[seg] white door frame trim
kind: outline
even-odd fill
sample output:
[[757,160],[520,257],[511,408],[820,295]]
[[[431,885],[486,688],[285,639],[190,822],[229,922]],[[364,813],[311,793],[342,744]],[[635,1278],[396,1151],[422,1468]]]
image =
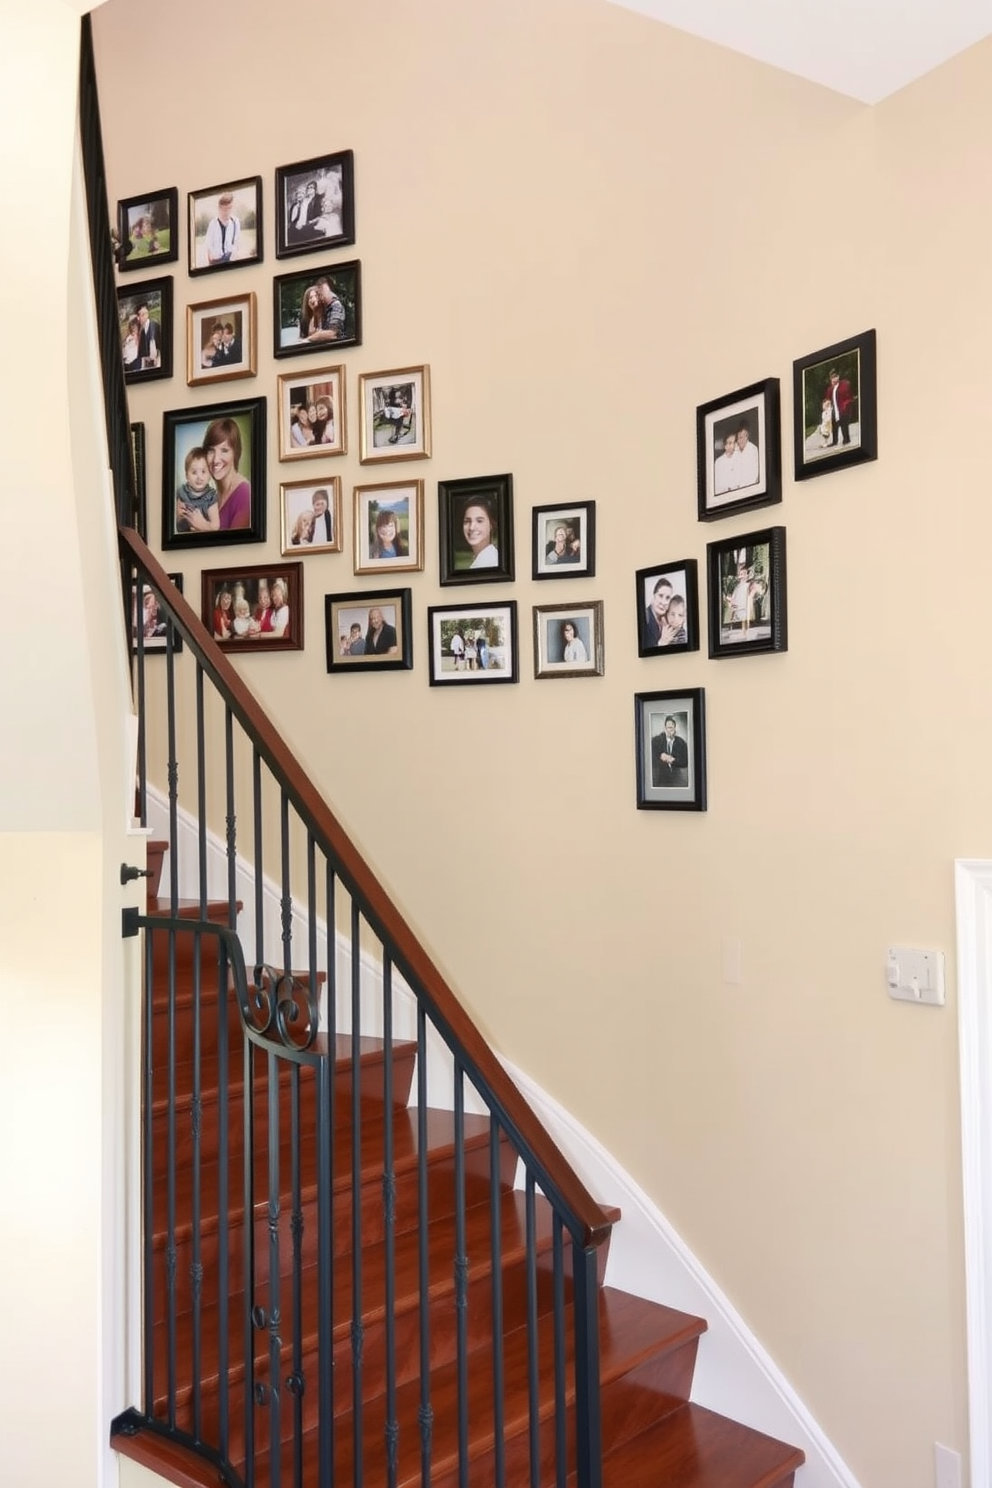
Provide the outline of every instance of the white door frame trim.
[[992,1416],[989,1397],[992,1386],[992,861],[961,859],[955,861],[955,886],[957,917],[959,1055],[960,1065],[962,1172],[963,1180],[971,1479],[974,1488],[988,1488],[992,1483]]

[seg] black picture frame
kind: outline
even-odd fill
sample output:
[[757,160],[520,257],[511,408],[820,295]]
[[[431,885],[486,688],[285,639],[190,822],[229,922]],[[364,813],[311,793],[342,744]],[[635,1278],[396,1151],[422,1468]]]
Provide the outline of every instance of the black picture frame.
[[699,521],[715,520],[743,511],[778,503],[782,500],[780,385],[778,378],[767,378],[697,407],[697,508]]
[[[279,167],[275,171],[276,258],[280,259],[350,245],[355,242],[354,183],[354,154],[350,149]],[[295,209],[298,204],[308,209],[299,214]]]
[[877,459],[877,380],[876,331],[872,329],[796,360],[793,367],[795,480],[804,480]]
[[[447,586],[512,581],[514,577],[514,545],[511,473],[494,476],[465,478],[438,482],[440,585]],[[470,508],[477,509],[481,515],[466,518]],[[471,532],[467,533],[466,520],[472,523]]]
[[[488,603],[473,603],[454,606],[433,606],[428,609],[429,685],[434,686],[470,685],[481,686],[518,683],[518,656],[517,604],[515,600],[499,600]],[[461,648],[453,649],[455,635],[461,638]],[[479,637],[484,637],[484,649],[480,652]]]
[[[169,623],[158,611],[159,592],[150,584],[135,578],[132,587],[131,627],[131,654],[136,657],[140,652],[145,655],[154,654],[164,654],[168,649],[168,635]],[[142,628],[143,633],[139,639],[137,621],[139,590],[141,594],[141,607],[146,614],[153,604],[156,614],[148,614],[148,621]],[[172,652],[176,655],[183,650],[183,639],[181,633],[173,627],[172,632]],[[171,573],[167,575],[179,593],[183,593],[184,579],[182,573]]]
[[709,633],[709,655],[712,659],[787,651],[786,528],[777,526],[724,539],[707,545]]
[[532,508],[532,576],[534,580],[591,577],[595,575],[595,500],[542,506]]
[[[338,264],[326,264],[275,276],[273,282],[274,357],[279,358],[312,354],[331,356],[340,348],[360,345],[362,340],[361,264],[358,259]],[[311,288],[322,294],[323,284],[328,284],[332,298],[324,303],[323,311],[313,310],[314,316],[337,318],[336,301],[344,314],[339,326],[326,326],[315,331],[316,340],[303,333],[303,304]],[[338,332],[332,336],[328,334],[332,329]]]
[[118,239],[117,264],[120,272],[144,271],[178,260],[179,235],[178,212],[178,188],[171,187],[122,199],[117,202],[117,235]]
[[[327,673],[410,670],[413,664],[412,605],[410,587],[377,591],[359,590],[325,595],[325,630]],[[383,623],[376,637],[372,634],[372,612],[380,610]],[[356,634],[362,650],[353,653],[352,648],[356,643]],[[368,648],[376,645],[386,648],[377,653]]]
[[[302,651],[304,645],[303,563],[275,560],[269,563],[210,569],[201,571],[201,617],[204,625],[225,651],[262,654],[272,651]],[[283,603],[276,603],[276,595],[281,588]]]
[[[189,275],[194,276],[218,273],[261,263],[264,257],[262,188],[261,175],[255,175],[188,192],[187,226]],[[230,197],[230,210],[226,220],[221,218],[222,199]],[[214,221],[219,224],[217,233],[213,234]]]
[[[639,693],[634,698],[635,720],[636,804],[639,810],[705,811],[707,800],[705,733],[705,691],[701,687]],[[670,734],[667,727],[670,719],[674,727]]]
[[[171,275],[157,279],[128,283],[117,288],[117,317],[125,384],[132,385],[170,377],[173,373],[173,283]],[[142,309],[146,316],[142,323]]]
[[[264,397],[166,411],[163,415],[163,468],[162,545],[164,549],[215,546],[265,541],[266,529],[266,401]],[[233,485],[225,502],[218,501],[220,523],[224,522],[224,510],[228,505],[232,518],[240,524],[247,504],[247,522],[243,525],[220,527],[208,531],[184,530],[178,508],[178,493],[186,478],[185,460],[193,448],[217,447],[226,442],[234,451],[236,472],[243,479]],[[214,485],[216,478],[208,460],[209,484]],[[245,481],[248,485],[247,499],[239,488]]]
[[[668,656],[699,650],[700,640],[697,565],[696,559],[685,558],[670,563],[658,564],[637,570],[635,575],[638,651],[640,657]],[[681,624],[677,624],[679,599],[682,603]],[[669,606],[673,609],[672,621],[666,623]]]
[[147,488],[146,465],[146,430],[143,422],[131,422],[130,429],[133,481],[132,488],[132,508],[130,514],[130,523],[143,541],[147,541]]

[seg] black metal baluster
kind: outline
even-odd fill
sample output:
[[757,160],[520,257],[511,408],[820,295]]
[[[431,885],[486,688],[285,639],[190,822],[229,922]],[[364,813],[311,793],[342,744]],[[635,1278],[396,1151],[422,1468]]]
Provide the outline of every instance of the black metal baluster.
[[319,1488],[333,1488],[335,1451],[334,1308],[335,1258],[334,1251],[335,1109],[336,1085],[336,1002],[335,879],[331,862],[325,862],[325,916],[327,943],[327,1056],[318,1066],[318,1294]]
[[361,951],[360,934],[361,918],[359,906],[352,896],[351,907],[351,964],[352,982],[351,993],[351,1169],[352,1257],[352,1310],[351,1333],[353,1392],[354,1488],[363,1488],[363,1421],[361,1403],[363,1399],[363,1362],[364,1334],[362,1290],[361,1157]]
[[575,1308],[575,1359],[576,1393],[575,1410],[577,1454],[577,1488],[602,1488],[601,1406],[600,1401],[597,1253],[594,1248],[584,1249],[572,1234],[573,1292]]
[[494,1488],[505,1488],[505,1451],[504,1428],[505,1388],[503,1345],[503,1285],[501,1226],[502,1209],[501,1158],[501,1132],[496,1116],[490,1113],[490,1213],[492,1280],[492,1360],[493,1382],[494,1456]]
[[303,1321],[302,1266],[304,1222],[301,1194],[301,1071],[298,1064],[293,1063],[290,1068],[291,1128],[291,1190],[292,1194],[290,1227],[292,1243],[292,1372],[287,1384],[293,1407],[293,1488],[303,1488],[303,1399],[304,1387],[302,1341]]
[[422,1488],[429,1488],[431,1479],[433,1415],[430,1390],[430,1335],[429,1196],[427,1176],[427,1104],[428,1100],[426,1022],[424,1007],[418,996],[417,1009],[418,1174],[418,1232],[420,1371],[421,1393],[419,1412],[419,1423],[421,1439],[421,1470]]
[[[193,1357],[193,1433],[198,1441],[202,1435],[202,1285],[203,1281],[201,1181],[202,1080],[201,977],[203,944],[198,930],[193,936],[193,1001],[192,1005],[193,1035],[193,1073],[190,1115],[192,1146],[191,1243],[190,1278],[192,1295]],[[205,773],[204,679],[202,666],[197,664],[195,678],[196,781],[198,822],[198,894],[200,920],[206,920],[206,796]]]
[[562,1219],[556,1211],[553,1216],[553,1311],[554,1333],[554,1392],[555,1428],[556,1488],[565,1488],[567,1472],[566,1363],[565,1319],[565,1276]]
[[[135,623],[135,630],[137,634],[136,659],[137,684],[136,688],[137,714],[137,749],[136,753],[137,785],[137,814],[142,826],[147,826],[146,686],[143,626]],[[143,591],[134,570],[129,568],[133,583],[137,586],[136,601],[138,607],[135,619],[143,613]],[[125,590],[125,605],[127,595]]]
[[455,1263],[456,1343],[458,1395],[458,1434],[459,1488],[469,1488],[468,1431],[468,1264],[466,1239],[464,1141],[464,1071],[457,1056],[454,1061],[455,1225]]
[[257,747],[253,751],[254,856],[253,872],[254,878],[255,938],[255,966],[261,966],[265,962],[264,943],[264,881],[261,760]]
[[256,1284],[255,1263],[254,1164],[254,1088],[256,1053],[254,1045],[246,1036],[243,1040],[243,1188],[244,1300],[243,1313],[244,1396],[243,1412],[245,1435],[245,1452],[250,1484],[254,1481],[255,1432],[254,1425],[255,1391],[254,1346],[254,1331],[256,1324],[255,1290]]
[[176,931],[169,929],[167,1074],[168,1104],[166,1124],[166,1219],[167,1225],[165,1257],[168,1317],[168,1418],[171,1429],[176,1429],[177,1367],[177,1308],[176,1285],[177,1259],[176,1233],[177,1219],[176,1192],[176,1099],[177,1095],[176,1050],[177,1039],[176,1020]]
[[537,1266],[535,1180],[529,1168],[526,1174],[525,1195],[526,1227],[527,1328],[530,1478],[531,1488],[540,1488],[540,1443],[539,1386]]
[[233,716],[229,705],[225,710],[225,762],[226,784],[226,851],[228,907],[228,925],[231,930],[236,930],[237,918],[237,823],[234,770],[234,749]]
[[154,1415],[155,1382],[154,1357],[155,1298],[157,1290],[153,1241],[155,1230],[154,1182],[156,1134],[153,1116],[155,1087],[154,1070],[154,936],[162,933],[150,926],[146,929],[144,951],[144,1029],[142,1111],[143,1159],[144,1347],[144,1380],[143,1401],[145,1414],[150,1418]]
[[395,1222],[396,1188],[393,1119],[393,1050],[392,961],[388,952],[383,953],[383,1028],[384,1050],[383,1086],[384,1126],[383,1195],[385,1232],[386,1412],[385,1432],[388,1488],[396,1488],[397,1474],[399,1427],[397,1418],[395,1285]]
[[226,948],[222,943],[218,956],[216,992],[217,1001],[218,1077],[218,1132],[217,1151],[218,1235],[217,1286],[218,1308],[219,1446],[225,1460],[230,1457],[230,1379],[229,1356],[230,1294],[230,1225],[229,1202],[230,1112],[229,1046],[230,1042],[229,1009],[229,965]]
[[166,665],[168,758],[167,765],[169,821],[170,901],[170,915],[175,918],[178,914],[178,764],[176,749],[175,655],[167,637]]
[[268,1118],[268,1283],[269,1383],[268,1390],[270,1466],[269,1476],[271,1488],[279,1488],[281,1480],[281,1385],[280,1238],[281,1195],[280,1190],[280,1061],[270,1053],[267,1058]]

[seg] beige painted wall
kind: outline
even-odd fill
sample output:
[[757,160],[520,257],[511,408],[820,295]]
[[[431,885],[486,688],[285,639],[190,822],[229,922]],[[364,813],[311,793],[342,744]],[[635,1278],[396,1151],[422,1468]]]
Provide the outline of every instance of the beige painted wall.
[[[162,409],[212,402],[217,389],[185,389],[184,304],[236,290],[259,293],[262,351],[258,382],[230,385],[231,396],[268,395],[273,438],[275,374],[311,365],[270,358],[274,261],[273,168],[329,149],[356,151],[358,243],[364,280],[365,345],[345,352],[355,449],[357,374],[427,361],[434,381],[434,459],[384,470],[427,479],[427,570],[412,577],[416,666],[409,675],[326,677],[323,659],[323,594],[377,584],[352,577],[350,490],[369,475],[353,454],[318,469],[344,477],[347,552],[306,560],[306,652],[243,660],[247,679],[289,727],[296,748],[499,1048],[574,1112],[640,1180],[738,1306],[866,1488],[930,1488],[934,1439],[965,1450],[966,1423],[953,949],[952,858],[992,852],[985,596],[990,515],[980,434],[989,398],[984,196],[992,50],[983,45],[874,111],[595,0],[331,4],[314,35],[265,0],[110,0],[95,19],[111,195],[176,183],[181,193],[260,171],[267,219],[264,264],[194,281],[176,264],[176,378],[135,390],[131,413],[148,425],[152,536],[158,536]],[[786,490],[782,507],[704,528],[695,521],[694,407],[766,375],[782,378],[786,469],[791,469],[792,359],[874,325],[879,337],[881,460]],[[429,689],[425,661],[426,605],[452,599],[437,583],[436,480],[505,470],[515,475],[517,584],[476,594],[517,598],[521,622],[521,685],[489,691]],[[704,552],[707,541],[772,520],[788,527],[790,652],[732,662],[636,658],[633,569]],[[635,811],[631,697],[636,690],[706,687],[711,809],[703,816]],[[606,677],[543,689],[532,677],[530,605],[572,598],[605,600]],[[531,583],[530,507],[589,496],[598,502],[598,575],[587,583]],[[890,1003],[884,987],[884,948],[898,941],[947,951],[950,996],[944,1011]],[[211,553],[167,554],[195,601]],[[744,986],[722,984],[721,938],[743,941]],[[270,533],[277,532],[279,481],[305,473],[273,458],[268,463]],[[277,538],[235,551],[247,564],[279,553]]]

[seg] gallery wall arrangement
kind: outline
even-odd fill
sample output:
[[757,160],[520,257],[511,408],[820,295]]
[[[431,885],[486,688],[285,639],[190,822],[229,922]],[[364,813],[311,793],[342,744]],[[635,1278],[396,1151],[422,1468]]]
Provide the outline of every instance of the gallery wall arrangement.
[[[239,563],[201,570],[202,620],[225,650],[253,655],[303,649],[304,568],[314,577],[323,569],[300,560],[351,554],[354,575],[376,578],[378,589],[334,590],[324,595],[326,671],[331,675],[414,669],[414,589],[388,586],[389,574],[425,574],[425,479],[390,470],[388,479],[354,485],[346,500],[341,477],[316,466],[349,453],[349,376],[358,421],[356,449],[360,465],[393,464],[433,458],[430,366],[426,362],[367,372],[337,358],[363,345],[362,262],[326,257],[356,243],[355,154],[344,148],[276,168],[272,208],[276,258],[298,261],[271,279],[272,357],[310,359],[305,368],[280,374],[266,393],[174,408],[163,413],[162,549],[265,544],[268,532],[267,450],[287,465],[305,461],[298,478],[279,482],[278,553],[293,562]],[[788,647],[785,525],[754,529],[752,512],[784,502],[780,379],[772,375],[711,399],[695,408],[696,508],[700,524],[742,517],[750,528],[709,542],[698,554],[667,561],[648,551],[634,571],[637,657],[645,660],[701,652],[704,611],[708,661],[781,653]],[[177,356],[190,388],[258,377],[259,319],[269,313],[255,290],[195,299],[183,294],[179,326],[173,312],[174,275],[120,283],[117,312],[126,384],[171,378]],[[267,211],[262,177],[256,174],[188,191],[185,224],[180,224],[178,186],[121,198],[111,234],[121,275],[180,263],[183,239],[190,278],[262,264]],[[792,366],[794,477],[796,483],[877,459],[875,331],[868,330],[797,358]],[[637,809],[705,811],[707,796],[704,687],[695,685],[635,693],[635,801]],[[510,471],[437,480],[437,581],[443,588],[515,583],[514,482]],[[426,606],[426,679],[431,688],[520,682],[517,601],[501,596],[495,601]],[[597,678],[605,673],[604,603],[587,593],[584,599],[532,605],[533,680]],[[530,510],[531,580],[539,582],[596,578],[596,500],[537,503]],[[148,593],[133,614],[134,641],[149,652],[164,650],[157,598]],[[137,529],[148,535],[144,424],[132,424]],[[174,348],[184,323],[185,347]]]

